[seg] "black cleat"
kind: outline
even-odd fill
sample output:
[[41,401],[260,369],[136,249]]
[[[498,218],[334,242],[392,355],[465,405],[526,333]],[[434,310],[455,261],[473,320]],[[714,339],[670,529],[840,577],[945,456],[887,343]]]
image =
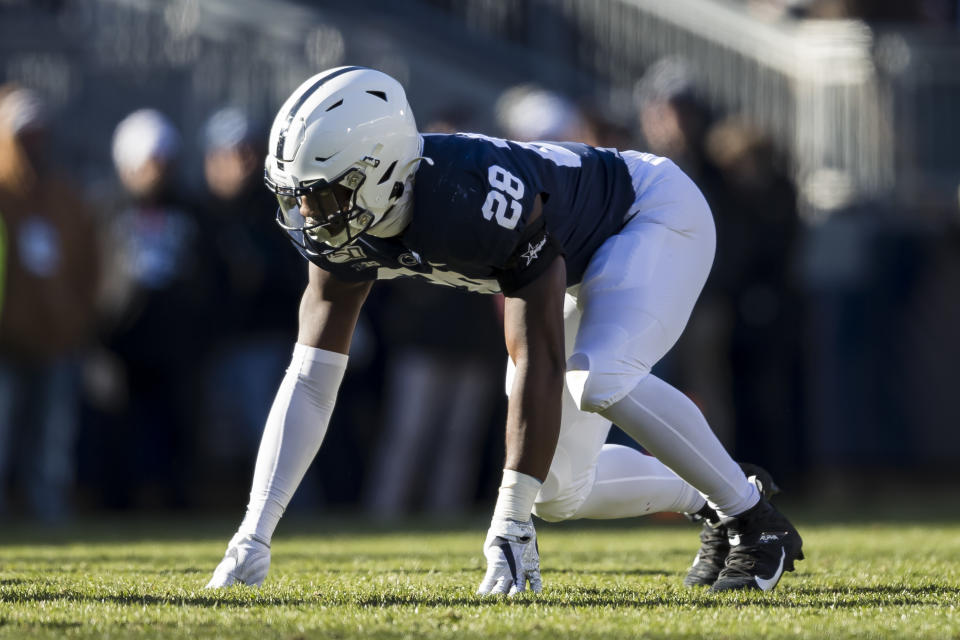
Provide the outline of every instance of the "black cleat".
[[723,520],[722,524],[727,530],[730,548],[722,570],[711,588],[711,592],[746,589],[769,591],[776,586],[784,572],[794,571],[794,561],[803,559],[801,537],[791,523],[764,498],[759,503],[744,513]]
[[684,586],[691,587],[708,587],[714,584],[725,565],[725,561],[730,549],[726,528],[719,521],[714,522],[704,517],[704,523],[700,534],[701,546],[683,582]]
[[[697,514],[687,514],[694,522],[703,521],[703,526],[700,534],[701,546],[683,582],[686,587],[708,587],[714,584],[725,565],[725,561],[730,550],[727,531],[716,512],[708,506],[704,506]],[[757,465],[742,463],[740,465],[749,480],[757,487],[764,499],[768,500],[780,491],[769,472]]]

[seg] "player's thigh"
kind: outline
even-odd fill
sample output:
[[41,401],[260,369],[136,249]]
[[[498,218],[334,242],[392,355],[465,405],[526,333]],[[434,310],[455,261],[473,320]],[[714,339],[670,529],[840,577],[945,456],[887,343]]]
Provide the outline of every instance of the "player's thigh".
[[580,408],[594,411],[606,408],[626,395],[674,345],[684,329],[709,273],[715,250],[715,231],[709,209],[699,191],[683,173],[674,168],[668,179],[658,183],[646,206],[622,231],[605,242],[590,261],[577,295],[578,306],[582,316],[568,364],[568,383]]

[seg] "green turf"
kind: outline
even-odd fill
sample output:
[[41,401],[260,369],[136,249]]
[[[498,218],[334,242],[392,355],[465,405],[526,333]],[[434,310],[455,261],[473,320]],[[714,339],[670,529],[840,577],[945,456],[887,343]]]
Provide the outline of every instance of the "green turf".
[[960,638],[960,522],[834,524],[798,519],[808,558],[771,593],[711,594],[682,588],[680,581],[697,545],[696,528],[684,523],[629,522],[627,526],[539,526],[545,590],[540,596],[525,595],[510,601],[477,597],[473,592],[482,575],[482,524],[421,532],[410,525],[397,532],[345,520],[319,527],[284,523],[274,543],[273,569],[264,588],[208,592],[201,588],[222,552],[230,524],[181,520],[170,523],[111,521],[46,534],[25,528],[0,532],[0,637],[75,638],[179,637],[208,638],[523,638]]

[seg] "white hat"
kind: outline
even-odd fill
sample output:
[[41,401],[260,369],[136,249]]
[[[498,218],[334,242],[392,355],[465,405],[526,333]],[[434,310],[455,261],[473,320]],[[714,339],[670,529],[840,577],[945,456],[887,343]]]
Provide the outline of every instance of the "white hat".
[[180,136],[170,120],[154,109],[141,109],[132,113],[119,123],[114,133],[112,151],[114,164],[118,170],[134,171],[140,168],[150,159],[172,159],[179,150]]
[[574,104],[567,99],[553,92],[529,85],[520,85],[509,90],[499,99],[496,108],[498,122],[509,138],[524,140],[551,140],[567,138],[581,126],[581,119]]
[[35,91],[24,88],[18,88],[6,95],[0,102],[0,122],[5,123],[7,127],[14,135],[28,129],[45,127],[48,121],[48,112],[44,101]]
[[206,152],[235,148],[252,140],[254,127],[249,117],[240,108],[228,107],[215,112],[207,121],[203,130],[203,139]]

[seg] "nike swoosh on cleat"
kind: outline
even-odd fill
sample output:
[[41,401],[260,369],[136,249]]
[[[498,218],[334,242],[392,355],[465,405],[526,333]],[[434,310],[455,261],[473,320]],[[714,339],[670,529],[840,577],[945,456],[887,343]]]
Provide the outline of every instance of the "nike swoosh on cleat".
[[785,557],[785,548],[781,546],[781,557],[779,566],[770,579],[765,579],[758,576],[754,576],[756,583],[762,591],[771,591],[778,582],[783,572]]

